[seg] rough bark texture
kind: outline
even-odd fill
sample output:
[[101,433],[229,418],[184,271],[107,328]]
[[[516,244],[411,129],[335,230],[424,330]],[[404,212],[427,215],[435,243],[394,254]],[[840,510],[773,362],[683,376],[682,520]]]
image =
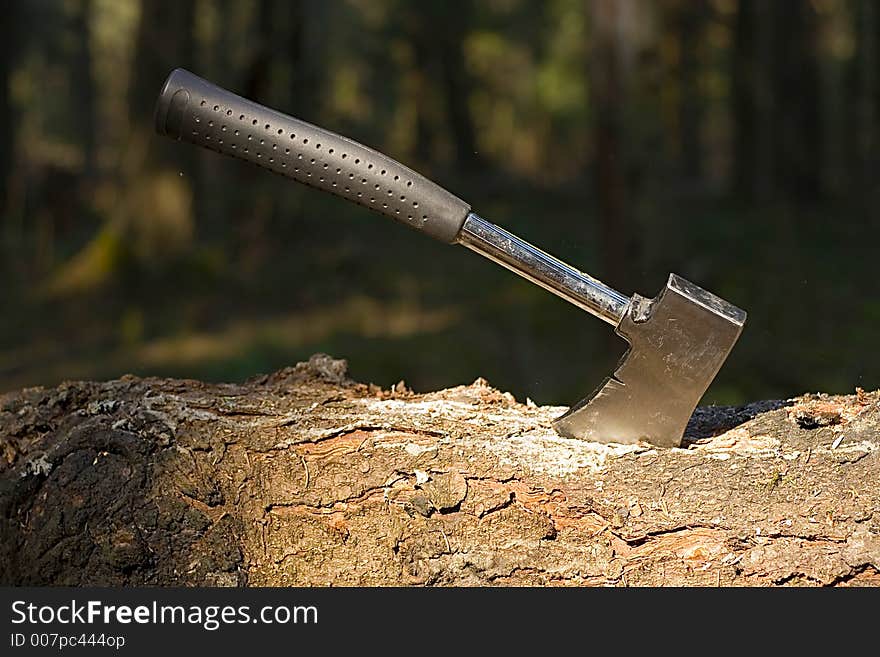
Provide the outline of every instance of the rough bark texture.
[[238,386],[128,377],[105,383],[68,383],[53,389],[30,389],[0,397],[0,584],[182,585],[829,585],[880,584],[880,393],[841,397],[811,396],[738,408],[705,408],[695,414],[686,448],[661,450],[643,446],[608,446],[559,438],[548,424],[562,409],[523,404],[480,382],[420,396],[399,386],[389,391],[347,380],[343,362],[317,355],[310,362]]

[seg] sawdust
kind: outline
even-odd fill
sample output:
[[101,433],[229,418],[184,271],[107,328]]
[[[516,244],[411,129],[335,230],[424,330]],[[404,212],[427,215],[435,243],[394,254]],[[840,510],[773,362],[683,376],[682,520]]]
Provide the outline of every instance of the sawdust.
[[790,408],[788,414],[788,420],[803,428],[808,429],[831,426],[846,425],[854,421],[871,408],[876,408],[879,402],[876,394],[866,393],[862,388],[857,388],[855,396],[807,395]]
[[[502,465],[527,468],[530,472],[565,477],[582,471],[599,472],[609,460],[623,455],[648,449],[646,445],[603,444],[560,437],[552,428],[551,421],[566,412],[567,408],[550,406],[540,407],[512,403],[509,407],[495,407],[487,410],[474,403],[441,399],[426,400],[361,400],[367,422],[378,422],[392,414],[404,414],[408,417],[429,418],[434,428],[448,422],[452,430],[437,441],[445,445],[480,449],[496,457]],[[432,448],[408,442],[381,442],[381,448],[402,448],[414,456]],[[487,388],[486,382],[477,380],[471,387],[478,390]],[[487,427],[494,428],[487,435]]]
[[779,439],[768,435],[753,435],[747,428],[735,428],[697,444],[692,448],[696,451],[712,454],[729,454],[733,453],[756,457],[770,457],[778,454],[781,443]]

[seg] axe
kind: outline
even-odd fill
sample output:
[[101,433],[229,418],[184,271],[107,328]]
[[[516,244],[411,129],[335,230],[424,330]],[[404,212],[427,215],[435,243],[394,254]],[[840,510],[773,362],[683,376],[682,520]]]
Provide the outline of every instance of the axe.
[[233,156],[371,209],[444,242],[465,246],[611,324],[630,346],[614,371],[594,392],[553,422],[554,429],[563,436],[602,442],[632,443],[644,440],[658,446],[679,446],[690,416],[739,337],[747,313],[673,273],[657,297],[626,296],[473,213],[471,206],[431,181],[389,157],[342,136],[268,108],[219,87],[181,68],[170,73],[159,95],[154,119],[158,133]]

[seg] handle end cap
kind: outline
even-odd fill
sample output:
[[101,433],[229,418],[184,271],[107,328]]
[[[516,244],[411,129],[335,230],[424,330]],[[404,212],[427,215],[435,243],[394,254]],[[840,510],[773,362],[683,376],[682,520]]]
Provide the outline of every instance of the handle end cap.
[[172,71],[164,82],[157,101],[154,115],[155,129],[161,135],[168,136],[175,139],[180,139],[184,113],[190,101],[190,94],[187,88],[189,80],[193,77],[191,73],[181,68],[177,68]]

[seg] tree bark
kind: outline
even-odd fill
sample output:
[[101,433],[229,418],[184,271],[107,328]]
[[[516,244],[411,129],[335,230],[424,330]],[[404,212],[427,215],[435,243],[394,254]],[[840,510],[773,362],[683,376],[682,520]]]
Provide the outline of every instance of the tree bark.
[[694,415],[684,449],[606,445],[560,438],[548,424],[562,409],[524,404],[478,380],[471,385],[419,395],[399,384],[389,391],[347,380],[344,362],[317,355],[307,363],[239,385],[127,377],[106,383],[70,382],[53,389],[32,388],[0,397],[0,585],[137,585],[880,585],[880,392],[834,397],[816,395],[737,408],[703,408]]

